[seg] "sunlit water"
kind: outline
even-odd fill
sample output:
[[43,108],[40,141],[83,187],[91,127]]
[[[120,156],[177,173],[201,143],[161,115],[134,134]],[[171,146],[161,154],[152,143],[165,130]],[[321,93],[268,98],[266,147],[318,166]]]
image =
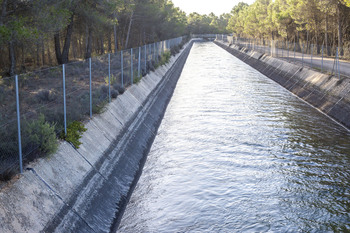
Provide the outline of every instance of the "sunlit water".
[[315,232],[350,230],[350,136],[347,131],[316,110],[306,104],[272,81],[212,43],[195,43],[167,110],[139,181],[126,210],[119,228],[119,232],[263,232],[267,231],[282,232],[310,231]]

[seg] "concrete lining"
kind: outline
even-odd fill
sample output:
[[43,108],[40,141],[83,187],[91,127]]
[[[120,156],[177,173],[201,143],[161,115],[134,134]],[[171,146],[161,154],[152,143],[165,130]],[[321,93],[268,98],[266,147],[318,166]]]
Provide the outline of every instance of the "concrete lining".
[[254,68],[263,74],[276,82],[308,103],[321,111],[350,130],[350,79],[343,77],[339,78],[335,76],[332,76],[302,67],[296,65],[280,59],[271,57],[265,54],[239,47],[235,45],[230,45],[226,43],[215,41],[214,43]]
[[170,59],[169,63],[161,67],[142,78],[140,82],[127,89],[125,93],[108,105],[106,111],[100,115],[95,116],[85,124],[87,130],[81,139],[82,144],[79,149],[75,149],[68,142],[62,142],[57,153],[48,158],[41,159],[28,165],[27,170],[12,184],[0,190],[0,232],[107,232],[115,230],[119,223],[123,211],[140,174],[144,162],[158,129],[159,125],[193,43],[191,40],[180,53]]

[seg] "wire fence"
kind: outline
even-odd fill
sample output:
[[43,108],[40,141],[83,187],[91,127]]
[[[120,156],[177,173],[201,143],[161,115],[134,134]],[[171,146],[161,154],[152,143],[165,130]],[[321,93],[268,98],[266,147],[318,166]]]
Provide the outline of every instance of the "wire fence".
[[30,73],[22,74],[14,77],[0,78],[0,180],[7,180],[17,173],[23,171],[23,164],[37,158],[53,152],[58,143],[56,138],[66,134],[68,125],[75,121],[81,121],[97,113],[101,113],[108,102],[117,97],[124,88],[129,86],[136,82],[143,76],[155,68],[165,51],[178,51],[185,42],[184,36],[172,39],[158,42],[105,55],[42,70]]
[[350,77],[350,47],[337,47],[336,45],[330,46],[312,44],[308,44],[300,41],[298,42],[281,41],[275,40],[257,39],[241,38],[224,35],[217,35],[217,39],[227,43],[236,45],[241,48],[244,47],[250,50],[257,51],[270,56],[280,58],[302,66],[306,66],[315,70],[337,76],[340,78],[341,75]]

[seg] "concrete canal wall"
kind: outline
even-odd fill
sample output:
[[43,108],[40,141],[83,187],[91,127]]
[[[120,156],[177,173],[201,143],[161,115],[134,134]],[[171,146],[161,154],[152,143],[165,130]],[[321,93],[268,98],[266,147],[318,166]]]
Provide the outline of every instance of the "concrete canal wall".
[[333,75],[325,74],[303,67],[254,51],[239,47],[236,45],[215,41],[216,44],[265,75],[290,91],[299,97],[318,109],[346,127],[350,130],[350,79],[345,77],[339,78]]
[[159,125],[191,48],[194,41],[190,41],[179,54],[171,58],[170,62],[147,75],[138,83],[127,89],[125,93],[108,105],[107,110],[103,114],[95,116],[85,125],[87,129],[81,140],[82,144],[80,148],[76,149],[66,142],[62,142],[57,153],[49,158],[40,159],[28,166],[26,170],[18,179],[2,189],[0,193],[0,232],[108,232],[116,228],[122,213],[141,172],[146,157],[157,132]]

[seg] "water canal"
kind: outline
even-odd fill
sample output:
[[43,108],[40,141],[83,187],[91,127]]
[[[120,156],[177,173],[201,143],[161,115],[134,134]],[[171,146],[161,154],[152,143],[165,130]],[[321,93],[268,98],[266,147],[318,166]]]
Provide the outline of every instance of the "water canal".
[[350,136],[349,132],[272,81],[214,44],[207,42],[194,44],[173,96],[170,102],[140,178],[125,212],[118,231],[123,232],[242,232],[251,231],[258,232],[271,231],[275,232],[318,231],[343,231],[350,230]]

